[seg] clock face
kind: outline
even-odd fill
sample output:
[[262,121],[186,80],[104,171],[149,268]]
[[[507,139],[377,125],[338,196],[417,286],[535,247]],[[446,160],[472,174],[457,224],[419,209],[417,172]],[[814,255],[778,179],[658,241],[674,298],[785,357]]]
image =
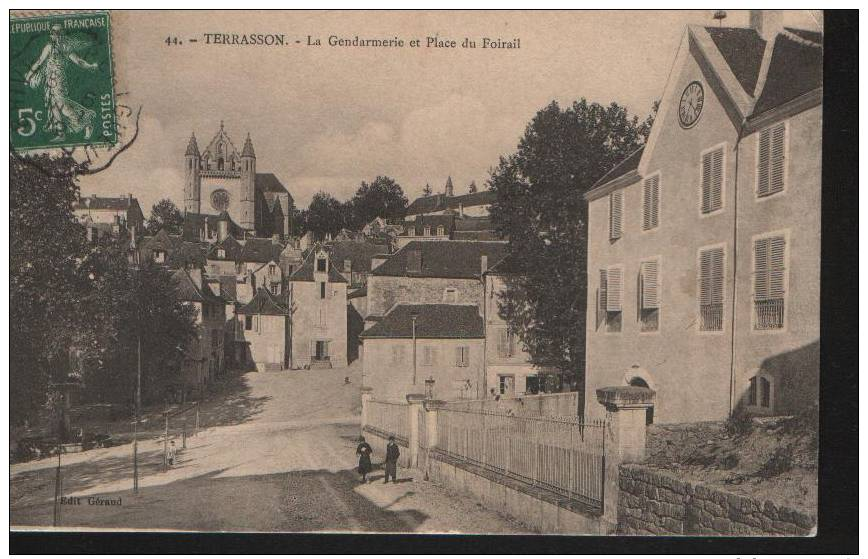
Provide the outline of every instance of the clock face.
[[704,91],[701,83],[697,81],[693,81],[683,91],[679,105],[679,120],[682,127],[687,128],[692,127],[699,119],[704,103]]
[[221,212],[227,210],[229,206],[230,200],[230,195],[225,189],[219,189],[212,192],[211,197],[211,204],[214,209]]

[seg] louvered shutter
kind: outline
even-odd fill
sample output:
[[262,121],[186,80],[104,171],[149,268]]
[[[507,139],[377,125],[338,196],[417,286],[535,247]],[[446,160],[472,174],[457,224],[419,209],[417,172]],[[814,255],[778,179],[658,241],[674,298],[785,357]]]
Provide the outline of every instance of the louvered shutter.
[[723,269],[724,265],[723,258],[724,253],[722,248],[715,248],[713,249],[703,250],[700,255],[700,291],[699,296],[701,305],[708,305],[719,304],[723,302]]
[[598,301],[598,321],[601,322],[605,320],[604,319],[607,307],[607,269],[602,269],[599,271],[600,275],[599,300]]
[[701,189],[702,205],[702,212],[707,213],[715,211],[722,207],[722,189],[723,167],[723,149],[721,148],[704,154],[702,158],[702,185]]
[[609,198],[610,204],[610,232],[610,239],[620,239],[622,232],[623,195],[623,192],[619,190],[611,193]]
[[642,298],[642,309],[654,309],[659,308],[658,275],[658,262],[655,260],[643,262],[641,266]]
[[785,273],[785,238],[780,236],[755,240],[755,299],[760,301],[781,298],[785,295],[784,277]]
[[645,180],[643,186],[643,230],[649,230],[655,228],[658,224],[659,190],[659,174]]
[[785,123],[780,123],[772,127],[761,131],[759,142],[758,165],[758,176],[757,195],[761,197],[766,196],[782,191],[784,187],[785,163],[785,150],[786,130]]
[[606,307],[607,312],[621,312],[622,284],[622,270],[619,268],[609,268],[607,272]]

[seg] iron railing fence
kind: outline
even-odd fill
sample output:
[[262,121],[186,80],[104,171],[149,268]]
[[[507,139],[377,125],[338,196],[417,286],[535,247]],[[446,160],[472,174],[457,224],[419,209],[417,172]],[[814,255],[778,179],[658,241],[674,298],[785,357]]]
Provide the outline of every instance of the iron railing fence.
[[367,428],[372,428],[375,430],[387,435],[392,435],[406,443],[409,438],[409,429],[408,404],[374,400],[370,400],[367,404]]
[[487,411],[453,410],[440,409],[437,418],[437,450],[450,456],[549,490],[602,510],[604,491],[605,453],[605,421],[586,421],[574,416],[562,417],[520,416]]

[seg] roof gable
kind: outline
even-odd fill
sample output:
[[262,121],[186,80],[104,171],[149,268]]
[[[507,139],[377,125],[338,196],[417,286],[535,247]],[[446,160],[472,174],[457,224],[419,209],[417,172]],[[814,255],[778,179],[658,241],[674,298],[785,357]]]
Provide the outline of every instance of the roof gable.
[[[289,279],[291,281],[300,282],[311,282],[315,281],[315,274],[314,270],[316,257],[320,252],[325,250],[322,245],[318,245],[311,250],[309,250],[304,260],[299,268],[293,272]],[[337,270],[334,260],[329,257],[329,261],[327,266],[328,274],[327,278],[329,283],[348,283],[347,279]]]

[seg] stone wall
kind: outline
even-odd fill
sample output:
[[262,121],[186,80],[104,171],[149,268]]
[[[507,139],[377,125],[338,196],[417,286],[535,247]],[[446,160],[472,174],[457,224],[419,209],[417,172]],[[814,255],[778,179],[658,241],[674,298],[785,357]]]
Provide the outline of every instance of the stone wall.
[[698,483],[677,479],[670,474],[639,465],[621,465],[619,478],[618,533],[633,535],[710,535],[805,536],[814,533],[817,518],[768,501],[762,502],[751,498],[724,491]]

